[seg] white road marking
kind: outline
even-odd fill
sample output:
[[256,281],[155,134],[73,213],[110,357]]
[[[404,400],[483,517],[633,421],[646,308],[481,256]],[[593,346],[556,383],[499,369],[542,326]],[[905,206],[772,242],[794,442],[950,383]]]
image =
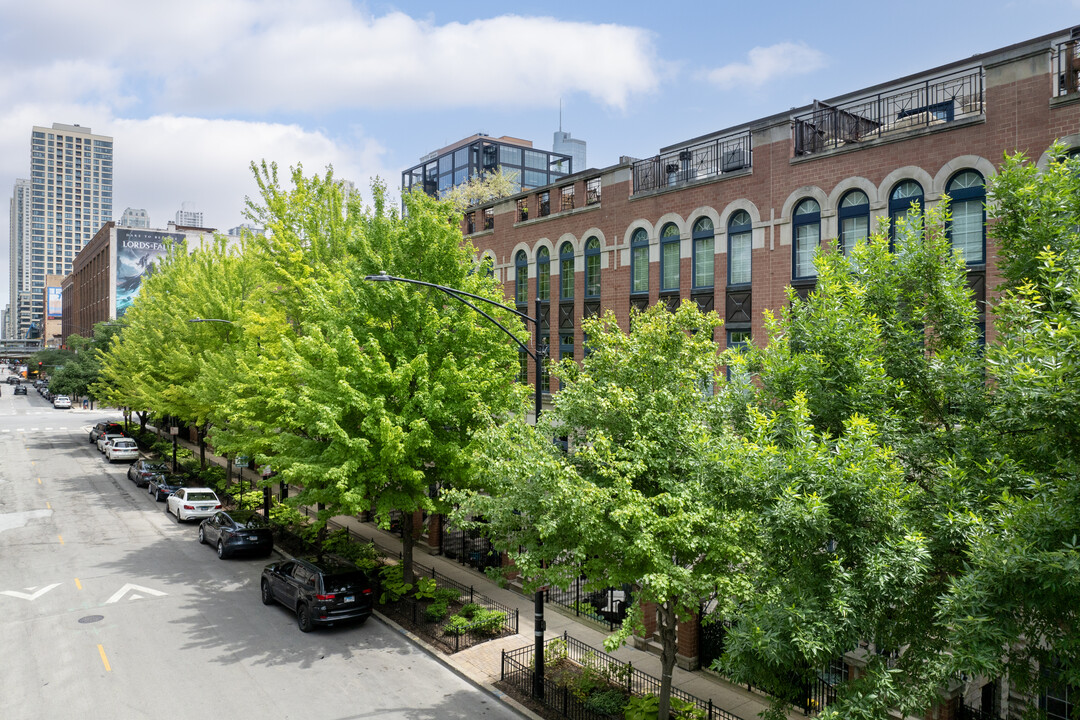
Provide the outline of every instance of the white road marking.
[[143,595],[138,595],[136,591],[145,593],[152,596],[163,596],[168,593],[129,583],[125,585],[108,599],[104,604],[117,603],[127,592],[133,592],[131,599],[142,599]]
[[0,594],[32,601],[59,586],[61,583],[55,583],[37,590],[36,587],[26,588],[24,589],[31,591],[37,591],[30,593],[24,593],[16,591],[0,591]]

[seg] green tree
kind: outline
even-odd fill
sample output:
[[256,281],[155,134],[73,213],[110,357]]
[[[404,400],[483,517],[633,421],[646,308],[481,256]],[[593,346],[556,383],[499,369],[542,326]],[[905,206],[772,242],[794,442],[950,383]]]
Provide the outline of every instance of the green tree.
[[[499,550],[507,552],[531,589],[546,584],[564,588],[583,574],[593,589],[624,585],[635,585],[635,611],[609,643],[618,646],[641,621],[641,603],[656,603],[662,650],[660,717],[668,717],[672,673],[676,660],[676,625],[696,617],[702,602],[713,596],[728,597],[731,592],[717,592],[742,554],[735,542],[739,516],[725,513],[711,500],[708,479],[724,440],[709,427],[709,395],[717,365],[717,349],[712,337],[720,323],[715,314],[702,315],[689,301],[672,314],[659,305],[631,318],[631,332],[624,333],[610,314],[583,322],[590,349],[579,367],[572,359],[561,362],[553,371],[564,385],[536,428],[519,418],[485,433],[477,469],[483,491],[455,493],[454,522],[466,524],[475,517]],[[565,435],[568,448],[565,452],[550,439]]]
[[99,399],[94,389],[101,372],[101,352],[108,347],[112,340],[121,330],[120,323],[102,322],[95,325],[92,336],[88,338],[75,334],[69,335],[68,342],[71,351],[64,360],[53,360],[53,364],[57,366],[50,379],[50,390],[56,394],[65,394],[74,397],[88,397],[92,400]]
[[[504,297],[497,283],[483,272],[474,272],[473,249],[461,240],[460,217],[449,205],[415,192],[405,197],[405,217],[388,208],[382,185],[373,187],[374,207],[365,207],[356,193],[345,199],[331,173],[306,178],[299,167],[292,172],[292,189],[281,188],[274,165],[255,168],[261,192],[260,202],[251,204],[252,217],[268,230],[253,242],[258,274],[263,280],[247,307],[234,380],[222,383],[234,422],[214,432],[215,445],[224,449],[256,448],[259,458],[303,490],[290,501],[322,508],[319,519],[373,509],[385,523],[392,511],[401,511],[405,579],[412,580],[413,512],[434,509],[433,488],[465,480],[472,460],[467,449],[474,431],[519,406],[521,395],[514,381],[517,365],[516,349],[500,330],[470,308],[434,290],[402,284],[364,282],[365,276],[382,272],[447,286],[500,301]],[[511,314],[499,313],[501,322],[526,334]]]
[[791,307],[767,322],[768,344],[745,355],[727,354],[736,371],[719,399],[741,430],[743,452],[734,458],[743,472],[723,474],[716,495],[730,494],[755,519],[744,542],[755,549],[757,562],[744,567],[751,594],[741,599],[722,665],[735,679],[768,687],[787,701],[805,701],[804,688],[829,661],[869,641],[880,654],[868,655],[865,676],[847,688],[833,713],[845,717],[882,718],[891,708],[922,715],[950,676],[945,660],[951,629],[939,610],[952,578],[963,572],[969,518],[982,517],[991,504],[985,490],[995,483],[978,464],[990,449],[980,427],[987,403],[974,302],[966,285],[966,270],[949,242],[947,202],[899,223],[893,243],[883,230],[853,249],[850,258],[836,252],[819,255],[816,287],[804,300],[790,293]]
[[471,206],[511,195],[520,191],[520,179],[516,172],[505,173],[501,166],[495,170],[474,176],[467,181],[454,186],[441,194],[441,199],[449,202],[456,212],[463,212]]
[[1003,293],[995,309],[999,341],[987,348],[993,400],[983,431],[994,443],[985,463],[998,480],[990,511],[971,524],[965,571],[957,575],[942,614],[953,626],[952,657],[954,670],[994,677],[1006,676],[1024,692],[1037,695],[1049,684],[1080,687],[1080,434],[1080,162],[1065,159],[1064,147],[1056,146],[1048,169],[1040,171],[1022,155],[1008,156],[989,189],[996,215],[990,230],[1000,245]]

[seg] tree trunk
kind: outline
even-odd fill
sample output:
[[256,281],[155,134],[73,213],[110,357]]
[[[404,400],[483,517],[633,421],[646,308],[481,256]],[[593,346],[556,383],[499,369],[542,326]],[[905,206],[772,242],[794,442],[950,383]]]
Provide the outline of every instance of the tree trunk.
[[140,434],[145,434],[146,430],[146,426],[148,418],[148,413],[144,411],[142,412],[136,412],[139,418],[140,428]]
[[658,629],[661,641],[661,660],[662,668],[658,712],[658,720],[669,720],[670,714],[670,702],[673,671],[676,663],[677,643],[677,637],[676,626],[677,620],[672,601],[668,600],[658,606]]
[[197,428],[200,453],[200,467],[202,471],[206,471],[206,447],[205,443],[206,429],[206,425],[202,425]]
[[409,585],[414,582],[413,565],[413,551],[414,541],[413,536],[414,518],[412,512],[401,511],[401,517],[402,539],[402,563],[403,581]]

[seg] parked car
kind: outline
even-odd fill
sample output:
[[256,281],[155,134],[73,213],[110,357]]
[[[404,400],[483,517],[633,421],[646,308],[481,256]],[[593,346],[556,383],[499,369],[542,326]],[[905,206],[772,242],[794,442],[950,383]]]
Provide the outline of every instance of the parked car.
[[191,488],[180,488],[166,498],[166,507],[165,512],[176,515],[178,521],[182,522],[192,519],[205,518],[210,517],[223,508],[216,494],[212,489],[205,487],[193,487]]
[[91,430],[89,434],[89,442],[96,443],[99,437],[102,433],[123,434],[123,426],[118,423],[106,419],[97,422]]
[[102,433],[97,439],[96,444],[99,452],[105,453],[105,444],[110,441],[125,436],[121,433]]
[[71,409],[71,401],[69,397],[64,395],[58,395],[53,398],[52,402],[55,409]]
[[129,467],[127,474],[128,479],[134,482],[137,487],[146,487],[149,483],[152,477],[163,475],[168,472],[168,466],[162,462],[145,459],[139,459]]
[[303,632],[309,632],[317,625],[352,620],[362,623],[372,614],[373,598],[372,585],[366,574],[354,566],[329,562],[318,563],[304,558],[269,564],[263,569],[260,585],[262,603],[268,605],[278,602],[296,613],[298,627]]
[[150,479],[147,486],[149,494],[155,497],[156,501],[160,502],[177,490],[185,486],[194,487],[195,483],[189,478],[181,474],[173,473],[167,473],[167,474],[154,477]]
[[119,437],[106,444],[105,454],[110,463],[119,460],[127,460],[134,461],[139,459],[139,449],[137,443],[133,439],[125,437]]
[[14,388],[14,395],[27,395],[27,387],[21,384],[17,384]]
[[216,547],[218,557],[223,559],[237,553],[246,552],[268,556],[273,550],[273,537],[271,529],[259,513],[252,509],[242,510],[222,511],[202,521],[199,530],[199,543],[208,544]]

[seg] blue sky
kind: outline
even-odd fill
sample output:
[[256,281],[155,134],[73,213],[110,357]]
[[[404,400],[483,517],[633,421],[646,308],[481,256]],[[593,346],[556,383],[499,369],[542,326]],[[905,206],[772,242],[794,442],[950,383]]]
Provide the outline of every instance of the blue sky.
[[[498,2],[350,2],[346,0],[191,0],[181,3],[111,0],[79,4],[64,0],[0,0],[0,190],[8,200],[16,178],[29,176],[29,144],[32,125],[79,124],[115,138],[114,215],[129,207],[148,209],[153,227],[164,227],[184,201],[193,201],[210,226],[225,229],[241,223],[244,197],[255,193],[248,162],[268,159],[287,167],[301,162],[309,173],[332,163],[337,175],[354,181],[366,196],[371,177],[380,176],[396,189],[402,171],[428,152],[476,132],[525,138],[549,150],[562,103],[562,128],[588,143],[588,166],[605,167],[624,155],[645,157],[672,143],[1080,24],[1080,0],[849,2],[585,2],[560,6]],[[8,202],[1,203],[0,305],[8,301]]]

